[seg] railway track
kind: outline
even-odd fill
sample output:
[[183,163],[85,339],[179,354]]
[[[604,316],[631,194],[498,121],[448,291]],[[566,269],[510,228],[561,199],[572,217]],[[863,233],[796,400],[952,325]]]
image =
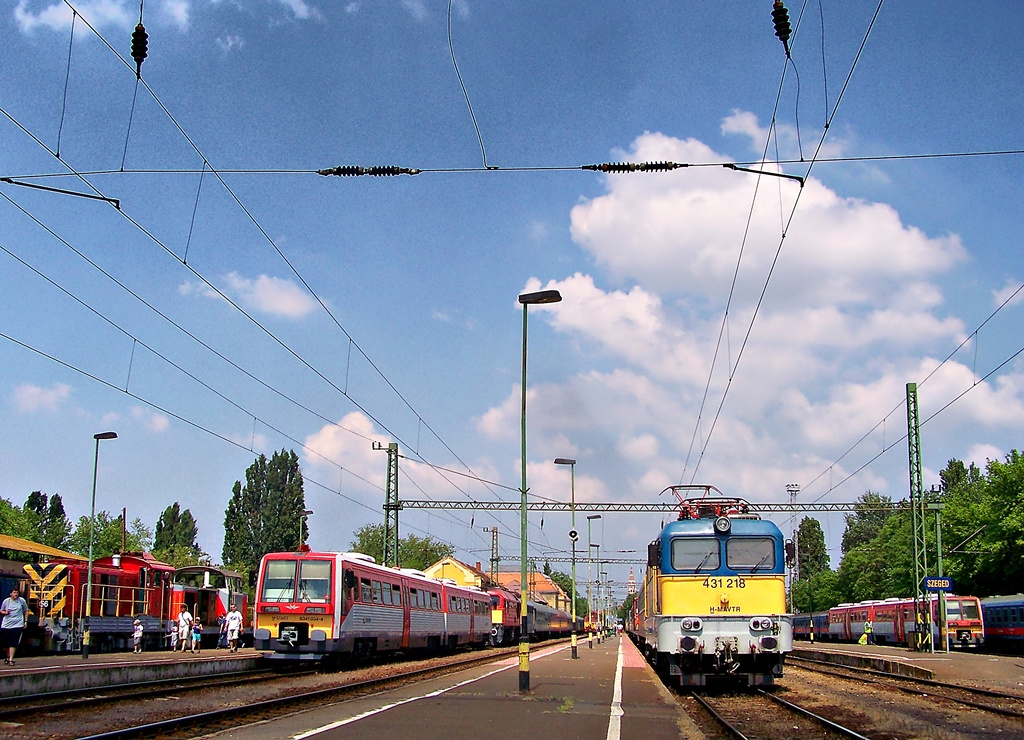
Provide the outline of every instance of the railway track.
[[300,673],[278,674],[268,670],[256,670],[197,677],[175,678],[115,685],[99,688],[76,689],[20,696],[0,698],[0,722],[21,718],[35,713],[97,706],[135,699],[158,697],[233,686],[280,677],[287,678]]
[[[790,665],[819,673],[855,681],[882,685],[908,694],[944,700],[1003,716],[1024,719],[1024,695],[1015,694],[977,687],[971,687],[928,679],[911,677],[869,669],[838,665],[804,658],[795,658],[791,656],[788,660]],[[989,701],[979,701],[980,697]]]
[[421,680],[473,667],[517,654],[517,647],[433,666],[402,671],[375,678],[290,694],[270,699],[254,702],[117,729],[78,738],[78,740],[125,740],[129,738],[156,737],[171,739],[178,737],[191,738],[196,727],[201,728],[204,735],[258,721],[263,721],[309,709],[343,701],[400,683]]
[[756,692],[712,697],[697,692],[689,695],[713,721],[720,728],[731,737],[741,740],[752,738],[778,738],[782,740],[790,740],[795,736],[823,738],[844,738],[848,740],[869,740],[869,738],[794,703],[779,698],[759,688]]

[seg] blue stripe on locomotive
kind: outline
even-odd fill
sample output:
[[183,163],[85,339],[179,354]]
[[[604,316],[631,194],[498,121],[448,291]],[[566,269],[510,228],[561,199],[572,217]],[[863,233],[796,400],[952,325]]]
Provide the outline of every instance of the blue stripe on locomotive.
[[[760,519],[742,519],[730,517],[731,531],[725,534],[718,534],[714,528],[715,518],[688,519],[675,521],[665,526],[661,534],[661,574],[666,575],[694,575],[693,570],[678,570],[673,568],[671,560],[671,542],[673,538],[703,536],[724,540],[734,536],[769,537],[773,539],[774,562],[757,569],[756,574],[785,574],[784,539],[782,532],[774,522]],[[723,551],[719,567],[714,569],[701,569],[698,574],[723,576],[740,575],[751,575],[749,566],[738,571],[728,567]]]

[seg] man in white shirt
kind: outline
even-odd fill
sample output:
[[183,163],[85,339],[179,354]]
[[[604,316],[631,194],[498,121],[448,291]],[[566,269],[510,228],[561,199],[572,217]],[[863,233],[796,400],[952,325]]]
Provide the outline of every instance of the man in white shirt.
[[233,604],[231,611],[228,612],[225,618],[227,631],[228,640],[231,652],[237,652],[241,627],[243,619],[242,614],[238,611],[237,606]]
[[182,604],[177,618],[178,632],[178,643],[182,652],[191,648],[192,638],[192,628],[193,618],[185,604]]
[[4,600],[0,606],[0,614],[3,618],[0,622],[0,648],[6,647],[7,651],[5,658],[5,664],[14,666],[14,659],[15,651],[20,642],[22,632],[26,625],[28,610],[27,602],[20,595],[19,591],[16,587],[10,592],[10,596]]

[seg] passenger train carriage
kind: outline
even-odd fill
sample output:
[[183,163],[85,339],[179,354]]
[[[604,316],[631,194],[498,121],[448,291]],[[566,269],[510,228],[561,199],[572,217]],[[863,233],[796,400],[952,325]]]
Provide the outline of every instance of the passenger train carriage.
[[[679,492],[692,486],[670,488],[680,499],[680,520],[669,523],[649,546],[647,572],[634,602],[634,613],[628,623],[634,640],[659,670],[684,686],[701,686],[717,678],[736,677],[750,685],[769,685],[782,675],[785,655],[792,650],[792,616],[786,613],[783,534],[775,524],[749,512],[749,504],[740,499],[714,498],[684,499]],[[718,489],[700,486],[708,492]]]
[[1024,594],[989,597],[981,600],[986,636],[992,649],[1019,651],[1024,650]]
[[360,656],[406,649],[449,649],[465,645],[482,645],[492,638],[491,596],[477,589],[458,586],[451,581],[433,579],[416,570],[386,568],[364,554],[312,552],[304,548],[301,552],[267,554],[263,559],[257,583],[254,638],[256,650],[269,651],[268,658],[290,660],[318,660],[332,656]]
[[[911,598],[890,598],[882,600],[869,600],[853,604],[847,603],[841,604],[829,610],[828,639],[843,641],[857,641],[864,633],[864,622],[871,618],[873,638],[876,643],[909,645],[914,643],[917,630],[915,603]],[[977,596],[945,596],[946,612],[946,632],[950,647],[981,647],[985,641],[985,629],[982,621],[981,606]],[[941,647],[939,604],[938,595],[930,594],[928,598],[931,615],[929,619],[934,646]],[[922,633],[928,630],[925,626]]]

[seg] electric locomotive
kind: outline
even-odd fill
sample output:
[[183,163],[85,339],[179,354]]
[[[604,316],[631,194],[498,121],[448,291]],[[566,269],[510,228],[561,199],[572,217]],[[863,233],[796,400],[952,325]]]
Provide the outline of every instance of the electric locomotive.
[[669,489],[680,499],[680,519],[668,524],[648,548],[648,570],[634,602],[634,614],[629,622],[635,641],[657,669],[681,686],[702,686],[718,678],[744,679],[748,685],[770,685],[783,674],[784,656],[792,650],[793,632],[792,615],[786,613],[784,538],[778,527],[749,510],[749,504],[742,499],[707,496],[715,487],[698,486],[706,492],[702,498],[685,499],[681,492],[695,486],[674,486]]

